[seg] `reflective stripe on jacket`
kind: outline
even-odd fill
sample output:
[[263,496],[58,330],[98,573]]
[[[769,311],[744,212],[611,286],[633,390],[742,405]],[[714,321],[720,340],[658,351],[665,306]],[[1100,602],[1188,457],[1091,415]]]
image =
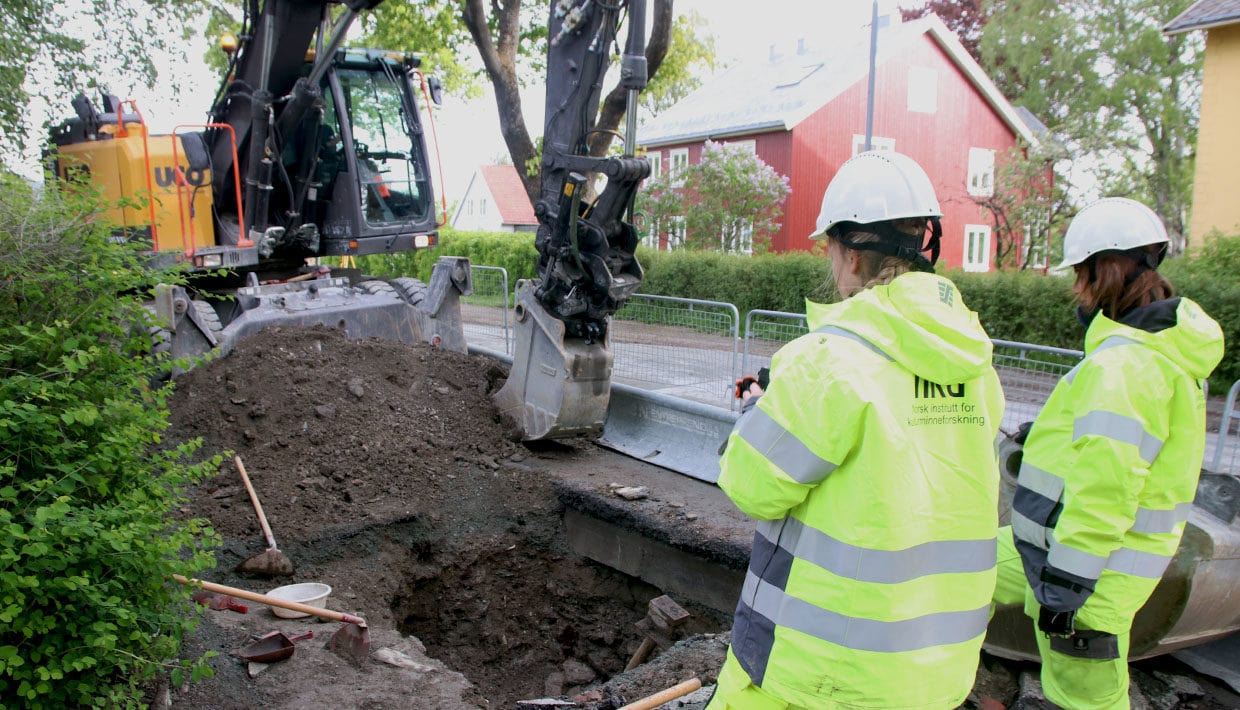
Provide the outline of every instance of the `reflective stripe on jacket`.
[[1114,633],[1124,632],[1155,587],[1178,547],[1196,490],[1204,449],[1205,403],[1202,381],[1222,358],[1223,344],[1220,327],[1189,299],[1169,299],[1131,313],[1118,323],[1099,313],[1086,334],[1086,358],[1059,382],[1028,435],[1013,505],[1012,528],[1037,604],[1059,611],[1077,610],[1079,626]]
[[1003,407],[1002,391],[991,364],[991,343],[950,282],[932,274],[906,274],[832,306],[808,305],[811,333],[782,348],[773,359],[767,393],[738,420],[721,463],[720,486],[742,511],[760,520],[732,634],[732,651],[755,684],[791,704],[809,707],[957,707],[972,687],[995,580],[998,475],[993,446]]

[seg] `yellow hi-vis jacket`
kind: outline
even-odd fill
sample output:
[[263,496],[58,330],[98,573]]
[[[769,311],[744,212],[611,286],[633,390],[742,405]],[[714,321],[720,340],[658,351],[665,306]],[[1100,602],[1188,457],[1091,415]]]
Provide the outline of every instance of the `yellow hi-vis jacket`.
[[1078,611],[1077,626],[1114,634],[1126,632],[1135,614],[1148,598],[1177,550],[1194,497],[1204,452],[1205,404],[1202,382],[1222,359],[1224,339],[1218,324],[1190,299],[1167,299],[1129,313],[1119,323],[1099,313],[1086,331],[1085,360],[1061,379],[1033,425],[1026,442],[1013,505],[1012,529],[1033,593],[1026,610],[1036,619],[1038,605],[1057,611]]
[[973,684],[995,581],[998,475],[994,444],[1004,405],[1000,384],[991,365],[992,344],[949,280],[931,274],[909,273],[831,306],[807,303],[810,332],[782,348],[772,359],[769,389],[738,421],[722,458],[719,485],[743,512],[760,520],[732,632],[732,651],[755,685],[793,705],[817,708],[955,708],[965,699]]

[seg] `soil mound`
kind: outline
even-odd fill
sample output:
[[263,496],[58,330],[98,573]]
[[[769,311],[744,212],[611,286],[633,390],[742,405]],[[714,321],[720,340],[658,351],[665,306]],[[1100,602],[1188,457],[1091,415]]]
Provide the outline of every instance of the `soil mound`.
[[[499,364],[483,357],[377,339],[348,340],[337,329],[315,328],[269,328],[242,341],[228,356],[199,367],[178,379],[171,407],[173,432],[180,439],[203,437],[207,451],[230,451],[240,454],[277,538],[305,539],[323,528],[364,519],[369,513],[396,505],[411,513],[435,511],[476,490],[471,482],[452,473],[462,463],[499,472],[502,460],[520,460],[528,455],[492,405],[489,394],[506,376]],[[257,520],[238,478],[228,470],[195,493],[192,513],[209,517],[225,539],[262,539]]]

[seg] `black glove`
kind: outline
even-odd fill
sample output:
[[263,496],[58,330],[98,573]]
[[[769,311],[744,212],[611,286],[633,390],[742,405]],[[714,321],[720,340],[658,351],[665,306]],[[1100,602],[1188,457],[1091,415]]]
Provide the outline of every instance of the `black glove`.
[[1041,606],[1038,621],[1038,629],[1049,636],[1067,638],[1075,634],[1074,622],[1077,611],[1057,612]]
[[749,389],[755,383],[764,390],[769,386],[769,368],[761,368],[758,373],[757,377],[751,376],[745,376],[735,381],[734,398],[738,399],[742,399],[744,395]]

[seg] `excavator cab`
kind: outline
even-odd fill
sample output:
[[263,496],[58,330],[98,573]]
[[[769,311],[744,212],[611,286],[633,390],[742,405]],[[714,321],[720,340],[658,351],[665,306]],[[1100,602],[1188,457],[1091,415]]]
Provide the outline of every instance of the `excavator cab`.
[[357,255],[389,250],[388,242],[425,237],[424,243],[409,245],[417,248],[433,243],[436,220],[427,158],[412,85],[402,59],[372,50],[343,50],[321,84],[324,105],[319,144],[309,148],[318,152],[318,165],[311,182],[313,201],[306,208],[309,215],[316,215],[322,237],[319,255]]

